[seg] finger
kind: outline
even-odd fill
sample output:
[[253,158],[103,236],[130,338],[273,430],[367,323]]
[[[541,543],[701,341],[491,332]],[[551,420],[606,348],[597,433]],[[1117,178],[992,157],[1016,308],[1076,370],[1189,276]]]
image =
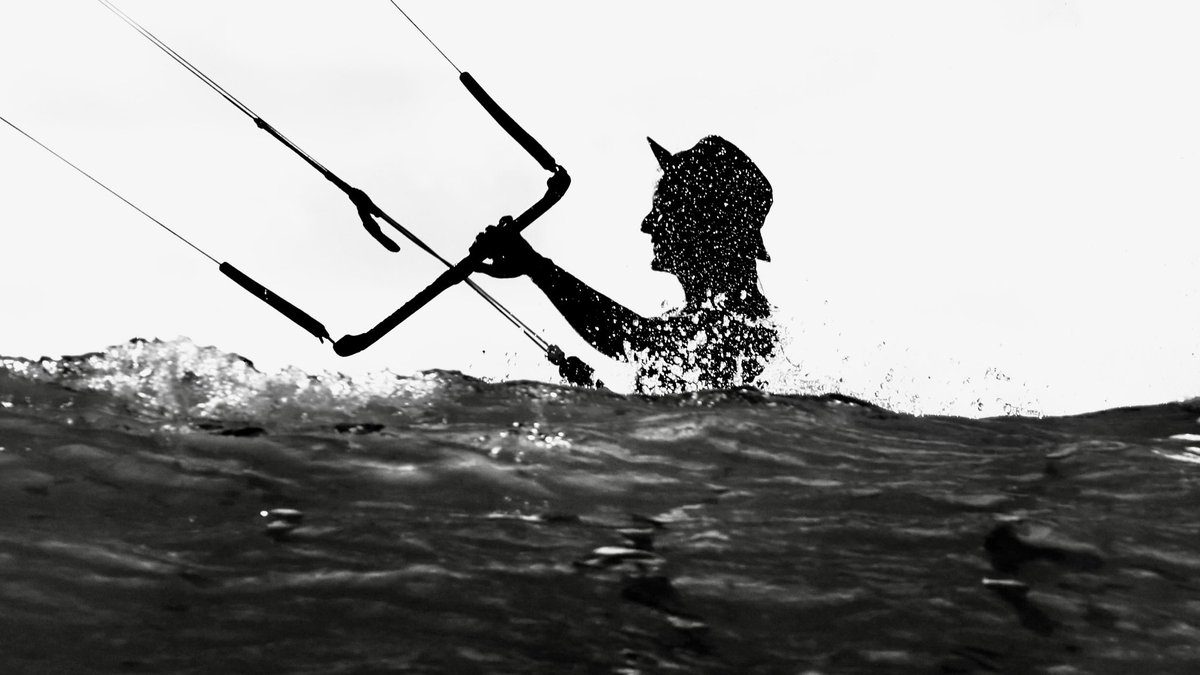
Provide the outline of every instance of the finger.
[[482,246],[494,246],[499,241],[501,241],[504,233],[497,225],[489,225],[475,237],[475,244]]

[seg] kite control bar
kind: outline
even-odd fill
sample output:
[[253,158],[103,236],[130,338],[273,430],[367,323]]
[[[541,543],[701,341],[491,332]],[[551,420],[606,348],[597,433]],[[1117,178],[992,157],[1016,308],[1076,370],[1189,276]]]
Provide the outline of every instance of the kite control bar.
[[[333,343],[334,351],[341,356],[353,355],[369,347],[447,289],[465,280],[476,268],[477,264],[485,258],[484,254],[472,252],[443,273],[423,290],[374,327],[364,333],[344,336]],[[544,196],[518,217],[506,222],[500,226],[511,232],[519,232],[543,214],[561,198],[570,184],[570,177],[564,169],[558,166],[547,183],[547,190]]]
[[[348,335],[333,343],[335,352],[343,356],[355,354],[372,345],[447,288],[464,281],[484,299],[535,342],[560,369],[560,374],[575,384],[591,383],[589,368],[575,357],[566,360],[547,342],[468,278],[485,256],[471,253],[454,266],[380,209],[365,192],[353,187],[300,148],[198,68],[119,8],[110,0],[97,0],[178,63],[254,121],[256,125],[298,155],[349,197],[365,229],[390,252],[398,251],[400,247],[383,233],[376,219],[387,223],[419,247],[449,268],[431,284],[369,331],[356,335]],[[461,71],[406,13],[396,2],[392,0],[393,4],[459,73],[459,79],[468,91],[505,131],[551,175],[544,196],[514,220],[507,217],[501,221],[502,231],[519,232],[543,214],[562,197],[571,182],[568,174],[540,144],[514,121],[482,88],[469,73]],[[324,326],[314,318],[227,263],[220,262],[159,222],[166,229],[218,264],[221,272],[247,291],[322,341],[330,337]]]
[[[503,129],[545,169],[551,173],[545,194],[534,204],[514,219],[506,219],[500,227],[510,232],[520,232],[559,201],[570,185],[570,176],[533,137],[521,127],[486,93],[469,73],[462,72],[459,79],[472,95]],[[345,335],[333,343],[334,351],[341,356],[348,356],[359,353],[372,345],[447,289],[467,279],[487,255],[480,253],[472,252],[444,272],[424,289],[370,330],[360,334]]]

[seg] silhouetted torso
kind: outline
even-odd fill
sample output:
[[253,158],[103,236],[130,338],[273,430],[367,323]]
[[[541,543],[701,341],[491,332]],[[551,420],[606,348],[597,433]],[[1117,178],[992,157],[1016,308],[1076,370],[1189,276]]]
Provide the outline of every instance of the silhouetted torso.
[[695,310],[680,309],[669,312],[661,318],[661,338],[632,354],[630,360],[639,365],[634,385],[639,393],[660,393],[707,389],[720,389],[753,384],[762,372],[767,360],[773,355],[777,341],[777,330],[768,317],[755,317],[724,309],[725,296],[717,295],[712,307]]

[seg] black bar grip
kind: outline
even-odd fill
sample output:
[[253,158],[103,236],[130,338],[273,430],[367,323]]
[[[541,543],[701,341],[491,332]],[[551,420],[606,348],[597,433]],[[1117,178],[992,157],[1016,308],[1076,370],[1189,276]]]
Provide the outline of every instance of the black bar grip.
[[557,163],[554,159],[535,139],[511,118],[482,88],[468,72],[462,72],[459,79],[476,100],[480,103],[500,126],[515,140],[547,171],[553,172]]
[[278,296],[228,263],[220,263],[219,267],[220,271],[246,290],[263,301],[320,340],[332,339],[327,330],[320,322],[284,299]]

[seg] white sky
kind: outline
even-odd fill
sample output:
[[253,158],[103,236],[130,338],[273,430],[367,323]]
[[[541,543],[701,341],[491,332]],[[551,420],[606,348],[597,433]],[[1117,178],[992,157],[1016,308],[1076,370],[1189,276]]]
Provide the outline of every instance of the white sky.
[[[405,2],[401,6],[571,172],[575,182],[564,200],[527,232],[532,243],[564,267],[636,311],[652,315],[683,298],[672,278],[649,270],[650,246],[638,229],[658,173],[645,136],[676,152],[714,132],[745,149],[772,181],[777,199],[763,234],[774,262],[760,266],[765,291],[788,325],[793,376],[893,402],[912,399],[927,412],[994,412],[1002,402],[1055,414],[1200,395],[1200,279],[1195,270],[1200,210],[1200,6],[1193,2],[1003,1],[692,2]],[[320,176],[93,0],[4,1],[0,19],[0,112],[211,253],[233,264],[323,321],[335,337],[368,329],[437,275],[440,266],[405,241],[401,254],[388,254],[363,231],[349,202]],[[454,261],[482,227],[524,209],[542,193],[546,176],[461,88],[455,73],[386,0],[123,0],[118,4],[285,134]],[[345,360],[221,276],[214,265],[4,126],[0,131],[5,307],[0,354],[33,356],[87,352],[131,338],[187,336],[273,367],[291,363],[310,371],[455,368],[480,376],[554,379],[536,348],[464,287],[453,289],[367,352]],[[548,339],[587,359],[612,383],[627,375],[587,348],[529,283],[479,280]]]

